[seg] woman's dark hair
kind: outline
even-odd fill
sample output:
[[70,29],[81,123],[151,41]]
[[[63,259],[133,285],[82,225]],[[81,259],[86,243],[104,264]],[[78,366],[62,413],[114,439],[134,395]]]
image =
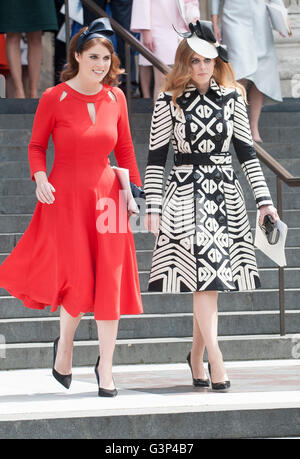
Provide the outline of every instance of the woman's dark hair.
[[[120,84],[119,79],[119,75],[124,73],[125,70],[120,68],[120,61],[114,50],[113,46],[110,40],[105,38],[99,37],[91,39],[84,43],[82,47],[79,52],[79,54],[89,49],[96,44],[99,43],[107,48],[111,55],[111,64],[110,69],[108,73],[103,80],[102,83],[107,85],[114,86]],[[67,59],[67,63],[66,67],[62,70],[61,75],[61,81],[66,81],[76,76],[79,70],[79,65],[76,59],[75,60],[75,55],[78,39],[80,35],[83,31],[87,30],[87,27],[84,27],[76,34],[71,38]]]

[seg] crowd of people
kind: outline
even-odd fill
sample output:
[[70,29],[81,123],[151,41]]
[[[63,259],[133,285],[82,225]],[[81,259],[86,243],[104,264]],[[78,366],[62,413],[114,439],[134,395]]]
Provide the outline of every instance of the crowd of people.
[[[253,136],[256,141],[261,141],[257,125],[265,96],[277,101],[282,101],[273,36],[264,1],[257,2],[245,9],[240,1],[211,0],[211,17],[216,38],[228,47],[230,58],[236,77],[247,89],[250,107],[250,122]],[[59,33],[65,19],[63,10],[64,0],[13,0],[9,2],[0,2],[0,73],[6,77],[7,85],[7,97],[21,98],[26,97],[38,98],[39,79],[42,60],[42,34],[46,31],[54,31],[55,39],[54,68],[54,84],[59,84],[61,71],[66,63],[66,53],[65,44]],[[180,39],[175,30],[186,30],[189,23],[200,18],[199,0],[109,0],[95,0],[96,4],[106,11],[120,24],[134,35],[147,48],[166,65],[170,66],[174,64],[176,49]],[[165,76],[147,60],[141,53],[138,57],[138,65],[135,57],[137,53],[131,48],[131,74],[132,96],[156,99]],[[96,18],[95,14],[78,0],[69,1],[82,10],[82,24],[72,21],[71,38],[83,24],[87,25]],[[114,45],[121,62],[121,66],[125,68],[125,53],[123,40],[116,35]],[[284,6],[283,0],[271,0],[275,3]],[[121,76],[121,87],[125,85],[125,77]],[[220,18],[220,6],[223,2],[222,14]]]

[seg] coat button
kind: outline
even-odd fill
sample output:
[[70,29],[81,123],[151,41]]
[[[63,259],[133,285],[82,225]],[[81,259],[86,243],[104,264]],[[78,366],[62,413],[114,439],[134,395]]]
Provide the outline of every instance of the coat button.
[[195,141],[197,137],[196,134],[191,134],[190,136],[190,140],[194,141],[194,139]]
[[192,121],[192,114],[187,114],[186,116],[186,120],[190,121],[191,119]]
[[195,179],[199,179],[201,176],[202,175],[198,172],[194,172],[193,175],[193,176]]
[[221,172],[219,171],[217,171],[214,176],[214,179],[218,181],[220,181],[222,177]]
[[221,203],[223,200],[224,199],[222,194],[220,194],[216,196],[216,201],[217,203]]
[[217,102],[221,102],[222,100],[222,98],[220,97],[218,97],[214,100]]
[[225,220],[225,216],[221,215],[222,216],[219,216],[217,220],[220,225],[221,223],[221,225],[225,223],[226,219]]
[[219,119],[223,118],[222,117],[222,113],[220,112],[219,112],[216,114],[216,118]]
[[218,141],[220,141],[222,137],[220,134],[216,134],[215,136],[215,140]]

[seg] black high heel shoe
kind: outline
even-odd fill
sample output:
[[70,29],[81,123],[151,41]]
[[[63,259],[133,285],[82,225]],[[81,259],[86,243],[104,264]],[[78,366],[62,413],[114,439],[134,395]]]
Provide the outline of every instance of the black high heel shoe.
[[210,375],[212,387],[213,390],[225,390],[229,388],[230,388],[230,381],[224,381],[216,383],[214,383],[212,382],[211,371],[210,363],[208,361],[208,370]]
[[209,379],[197,379],[193,377],[193,372],[191,364],[191,351],[190,351],[186,359],[191,370],[193,382],[194,387],[209,387],[210,383],[209,384]]
[[69,389],[70,386],[72,381],[72,374],[64,375],[61,374],[55,370],[55,363],[58,345],[58,342],[60,337],[58,337],[54,342],[53,355],[54,353],[53,360],[53,364],[52,373],[55,379],[60,383],[66,388]]
[[98,396],[103,397],[115,397],[118,393],[116,388],[111,390],[111,389],[100,388],[100,380],[99,376],[98,367],[100,360],[100,355],[98,358],[94,369],[98,385]]

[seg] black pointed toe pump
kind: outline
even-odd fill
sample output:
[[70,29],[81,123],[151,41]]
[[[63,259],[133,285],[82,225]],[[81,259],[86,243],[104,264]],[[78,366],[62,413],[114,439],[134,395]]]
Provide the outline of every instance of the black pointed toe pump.
[[229,380],[215,383],[212,382],[211,371],[211,367],[209,361],[208,363],[208,370],[210,375],[212,387],[213,390],[225,390],[231,387],[229,386],[231,385]]
[[98,358],[94,369],[98,385],[98,396],[101,397],[115,397],[118,393],[117,389],[109,389],[101,388],[100,385],[100,380],[99,376],[98,367],[100,360],[100,355]]
[[209,387],[210,383],[209,384],[209,379],[198,379],[194,378],[193,373],[193,372],[191,364],[191,351],[190,351],[186,359],[191,370],[193,382],[194,387]]
[[55,379],[66,388],[69,389],[70,386],[72,381],[72,374],[64,375],[61,374],[55,370],[55,363],[58,345],[59,337],[54,341],[53,354],[53,364],[52,373]]

